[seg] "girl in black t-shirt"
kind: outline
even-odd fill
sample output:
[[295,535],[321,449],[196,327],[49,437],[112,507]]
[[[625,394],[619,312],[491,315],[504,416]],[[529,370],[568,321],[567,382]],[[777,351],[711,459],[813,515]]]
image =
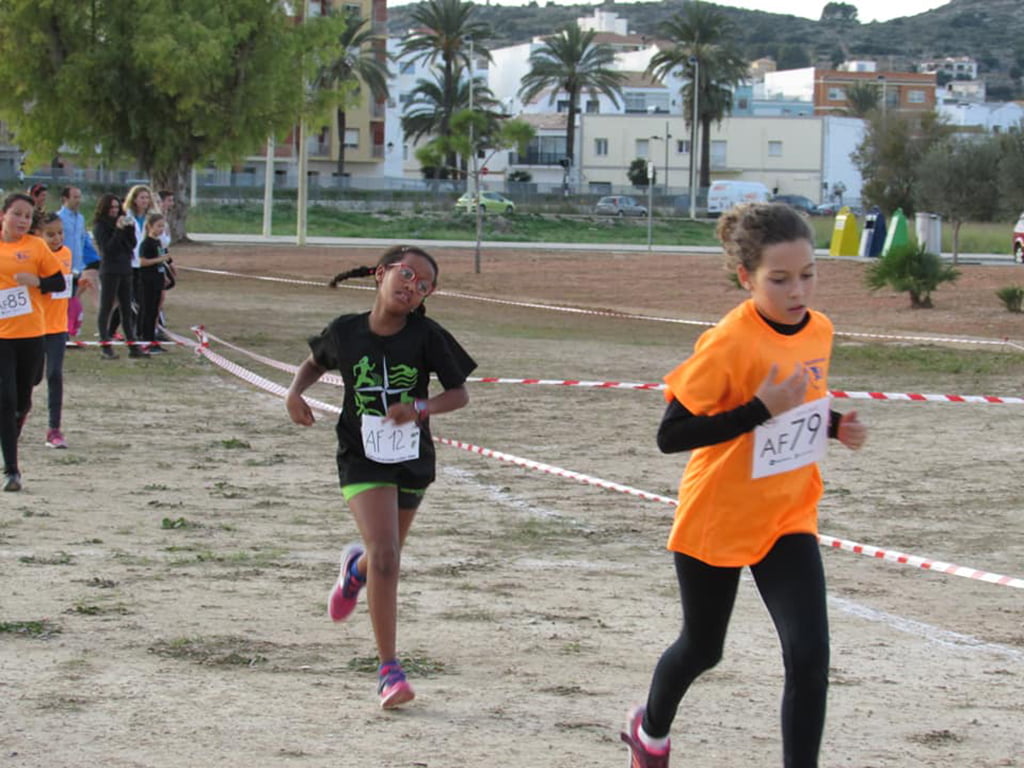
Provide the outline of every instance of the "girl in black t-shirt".
[[[423,300],[437,288],[438,268],[434,259],[420,248],[399,246],[386,251],[374,267],[360,267],[335,276],[330,286],[352,277],[374,276],[378,288],[371,311],[339,316],[309,342],[312,353],[299,367],[284,400],[290,417],[295,423],[308,426],[314,422],[313,413],[301,394],[329,370],[339,370],[344,382],[343,408],[337,424],[338,447],[337,460],[341,488],[363,540],[346,547],[342,553],[340,574],[328,598],[328,613],[335,622],[350,616],[363,585],[367,586],[369,609],[380,661],[378,688],[381,707],[389,710],[414,699],[414,693],[398,661],[396,651],[397,595],[401,550],[424,493],[435,477],[435,457],[428,416],[455,410],[469,403],[464,381],[477,365],[445,328],[425,316]],[[445,391],[430,398],[428,386],[430,374],[436,374]]]

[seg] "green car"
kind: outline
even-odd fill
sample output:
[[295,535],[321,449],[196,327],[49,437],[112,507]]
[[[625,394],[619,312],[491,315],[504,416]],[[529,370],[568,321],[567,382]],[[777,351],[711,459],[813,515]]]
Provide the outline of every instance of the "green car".
[[511,200],[496,192],[485,191],[480,194],[478,203],[477,195],[468,192],[459,197],[455,204],[455,211],[469,213],[474,211],[478,205],[482,213],[497,213],[512,214],[515,210],[515,203]]

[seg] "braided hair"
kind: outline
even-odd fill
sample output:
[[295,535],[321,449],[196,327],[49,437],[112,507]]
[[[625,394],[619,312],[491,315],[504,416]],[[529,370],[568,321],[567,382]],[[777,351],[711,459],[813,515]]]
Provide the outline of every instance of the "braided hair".
[[[335,275],[328,283],[329,287],[336,288],[339,283],[347,279],[373,276],[379,267],[401,262],[405,255],[411,253],[421,256],[429,262],[434,271],[434,285],[436,286],[439,274],[439,270],[436,260],[426,251],[416,246],[401,246],[394,246],[383,253],[375,266],[360,266]],[[419,314],[426,314],[425,303],[421,302],[414,313]]]

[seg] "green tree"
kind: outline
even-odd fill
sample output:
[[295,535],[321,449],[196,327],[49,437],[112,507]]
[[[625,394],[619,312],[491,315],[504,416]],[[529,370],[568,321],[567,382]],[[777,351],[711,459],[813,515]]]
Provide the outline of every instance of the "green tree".
[[[474,57],[480,56],[490,60],[490,54],[486,47],[491,31],[489,25],[473,20],[474,4],[460,0],[427,0],[415,6],[410,16],[414,28],[424,30],[408,38],[402,45],[401,56],[414,63],[420,62],[438,67],[439,73],[436,77],[437,88],[433,93],[437,112],[431,131],[445,138],[450,137],[452,116],[460,107],[458,102],[463,72],[471,73],[470,47]],[[452,167],[456,166],[456,155],[446,158],[445,166]]]
[[884,255],[869,266],[865,273],[865,285],[872,290],[878,290],[887,286],[899,292],[908,292],[913,310],[933,308],[931,293],[944,282],[955,282],[961,274],[955,267],[944,263],[938,254],[928,252],[923,244],[904,244],[892,248]]
[[881,90],[876,83],[865,82],[861,81],[852,84],[846,87],[845,94],[847,106],[845,110],[847,114],[856,117],[863,118],[879,108],[881,101]]
[[617,106],[626,75],[612,68],[616,52],[606,43],[595,43],[596,30],[584,31],[575,22],[554,35],[546,38],[540,46],[530,54],[530,69],[523,79],[518,95],[526,104],[546,91],[550,92],[548,102],[552,104],[562,92],[568,96],[568,107],[566,129],[566,153],[569,164],[568,170],[576,167],[575,156],[575,127],[581,93],[604,94]]
[[[536,130],[527,122],[510,118],[500,112],[478,108],[474,100],[474,108],[461,110],[453,115],[451,121],[451,132],[446,136],[437,136],[416,151],[417,160],[425,167],[437,167],[444,162],[444,158],[453,154],[464,156],[479,153],[483,155],[482,162],[475,165],[472,186],[473,190],[480,190],[480,170],[499,151],[515,148],[518,152],[524,152]],[[475,209],[476,223],[476,235],[474,269],[477,274],[481,272],[480,246],[482,238],[482,209],[478,204]]]
[[991,138],[979,141],[957,140],[936,144],[924,155],[918,168],[917,201],[920,207],[940,215],[951,223],[953,263],[958,263],[960,229],[964,221],[972,220],[981,221],[990,220],[999,205],[1000,195],[999,186],[992,181],[998,177],[1001,155],[998,139]]
[[1024,122],[1022,122],[1016,131],[1003,134],[999,137],[999,142],[1001,157],[997,179],[1000,192],[1000,213],[1007,215],[1015,215],[1024,209],[1024,185],[1020,184],[1024,176]]
[[824,7],[820,17],[820,21],[825,22],[835,21],[844,22],[858,22],[858,12],[857,7],[849,3],[837,2],[828,2]]
[[676,14],[659,27],[661,34],[672,42],[672,46],[658,51],[651,59],[648,72],[662,78],[677,71],[689,79],[683,88],[684,112],[688,126],[692,122],[694,94],[697,98],[698,120],[701,128],[700,147],[700,187],[710,186],[710,127],[712,122],[720,123],[732,110],[732,89],[746,76],[747,65],[738,48],[735,28],[726,16],[715,6],[694,0],[685,5],[681,13]]
[[851,157],[864,179],[861,196],[868,205],[878,205],[887,216],[899,207],[911,218],[915,212],[914,191],[918,181],[917,172],[921,158],[934,146],[948,136],[951,129],[935,112],[929,112],[918,115],[880,114],[875,112],[868,120],[864,137]]
[[639,188],[646,188],[654,181],[648,178],[648,161],[643,158],[635,158],[631,162],[627,172],[627,177],[632,185]]
[[[302,88],[320,67],[317,56],[334,57],[338,20],[320,18],[298,26],[286,16],[280,3],[256,0],[210,3],[205,0],[152,0],[130,7],[108,0],[8,0],[0,4],[0,74],[7,85],[0,93],[0,114],[11,125],[19,143],[32,157],[50,159],[60,147],[63,154],[134,160],[156,188],[172,189],[179,201],[187,201],[191,168],[200,161],[232,162],[259,149],[267,136],[288,130],[302,112],[322,111],[324,105]],[[176,240],[184,235],[188,205],[177,204],[171,225]]]
[[345,159],[345,137],[347,125],[347,108],[358,104],[363,96],[363,88],[367,89],[371,98],[376,102],[385,101],[389,93],[387,84],[390,76],[386,53],[383,49],[384,39],[373,31],[368,19],[360,19],[359,9],[350,9],[344,13],[345,27],[338,40],[339,56],[325,65],[318,73],[313,83],[314,88],[335,93],[337,128],[339,150],[336,170],[339,177],[344,173]]

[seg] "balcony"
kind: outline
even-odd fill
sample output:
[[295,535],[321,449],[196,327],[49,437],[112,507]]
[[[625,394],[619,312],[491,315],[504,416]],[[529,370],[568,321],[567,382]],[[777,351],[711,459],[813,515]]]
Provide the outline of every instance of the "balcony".
[[515,165],[559,165],[561,160],[566,156],[564,152],[529,152],[521,154],[514,152],[510,154],[510,164]]

